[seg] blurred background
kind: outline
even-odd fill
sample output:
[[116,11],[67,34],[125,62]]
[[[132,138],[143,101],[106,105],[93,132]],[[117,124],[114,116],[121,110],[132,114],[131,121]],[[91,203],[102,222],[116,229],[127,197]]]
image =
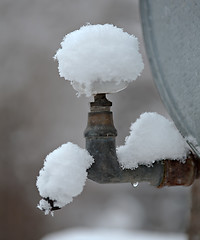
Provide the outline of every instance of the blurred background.
[[86,127],[90,98],[82,97],[78,98],[70,83],[58,77],[57,62],[54,62],[53,58],[64,36],[68,33],[79,28],[86,23],[97,24],[111,23],[138,37],[145,65],[145,69],[140,77],[126,89],[121,92],[107,96],[113,102],[114,122],[118,132],[117,145],[123,144],[125,136],[129,134],[129,126],[145,111],[152,111],[168,116],[155,88],[145,52],[140,21],[138,1],[134,0],[56,0],[0,0],[0,112],[1,116],[0,137],[0,240],[38,240],[46,234],[63,229],[75,227],[87,227],[91,228],[100,227],[136,230],[144,230],[168,232],[186,232],[189,220],[189,188],[178,187],[174,188],[157,189],[145,183],[141,183],[135,188],[130,184],[100,185],[88,180],[83,193],[70,204],[56,213],[54,217],[46,216],[36,207],[40,197],[35,184],[38,173],[43,164],[45,156],[60,145],[69,141],[84,147],[83,131]]

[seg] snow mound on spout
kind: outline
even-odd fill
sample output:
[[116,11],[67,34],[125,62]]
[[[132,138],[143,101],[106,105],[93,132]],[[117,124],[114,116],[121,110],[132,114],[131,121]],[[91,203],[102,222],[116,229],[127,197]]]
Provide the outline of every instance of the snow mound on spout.
[[62,207],[67,204],[71,202],[73,198],[81,193],[85,184],[87,177],[87,169],[91,166],[94,161],[93,159],[85,149],[82,149],[78,146],[70,142],[68,142],[52,152],[45,158],[44,167],[40,171],[36,184],[40,194],[44,198],[40,202],[38,208],[43,209],[47,215],[50,210],[50,206],[44,199],[51,199],[54,203],[54,207]]

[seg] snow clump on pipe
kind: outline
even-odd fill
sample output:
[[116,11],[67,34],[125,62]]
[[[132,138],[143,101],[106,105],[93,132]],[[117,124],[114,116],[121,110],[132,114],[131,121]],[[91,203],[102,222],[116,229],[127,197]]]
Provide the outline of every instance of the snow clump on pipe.
[[78,95],[84,94],[88,96],[99,93],[110,93],[117,92],[127,87],[127,85],[139,76],[144,67],[142,57],[139,51],[138,41],[136,37],[125,32],[121,28],[108,24],[103,25],[97,24],[99,25],[87,25],[82,27],[78,30],[72,32],[66,35],[61,43],[61,47],[57,52],[54,58],[58,60],[58,67],[60,76],[70,81],[74,89],[78,91]]
[[189,148],[185,140],[181,135],[173,123],[164,117],[156,113],[143,113],[137,121],[131,125],[130,130],[130,134],[125,140],[125,145],[121,146],[117,148],[118,161],[124,169],[133,169],[138,167],[138,165],[145,165],[150,166],[156,161],[167,159],[184,161],[188,154]]

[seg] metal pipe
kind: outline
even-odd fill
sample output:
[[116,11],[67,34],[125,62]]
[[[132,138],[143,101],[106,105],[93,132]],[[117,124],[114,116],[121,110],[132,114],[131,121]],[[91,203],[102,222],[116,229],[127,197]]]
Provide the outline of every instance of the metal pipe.
[[110,183],[139,182],[146,181],[157,187],[182,185],[187,186],[191,185],[196,178],[200,176],[199,160],[191,153],[184,164],[179,161],[171,160],[158,161],[150,167],[141,165],[137,168],[133,170],[125,170],[121,168],[117,160],[115,139],[117,135],[117,131],[114,126],[112,113],[110,110],[112,103],[106,99],[106,94],[97,94],[94,98],[94,102],[90,103],[90,111],[88,115],[88,123],[84,135],[86,139],[86,148],[93,157],[95,161],[94,163],[88,171],[88,178],[99,183]]
[[[105,94],[99,94],[94,97],[94,102],[90,103],[91,112],[88,115],[88,123],[84,135],[86,139],[86,148],[93,157],[95,161],[92,165],[90,169],[88,169],[88,178],[98,183],[122,183],[129,182],[133,183],[146,181],[159,188],[166,186],[178,186],[176,185],[188,186],[192,184],[196,178],[200,178],[200,160],[195,154],[190,153],[184,164],[175,160],[165,160],[156,162],[150,167],[141,165],[137,168],[133,170],[123,169],[121,168],[117,159],[115,139],[117,135],[117,131],[114,126],[112,113],[110,110],[112,103],[106,99]],[[61,208],[54,206],[55,201],[49,198],[44,198],[50,205],[51,211],[57,210]]]
[[187,158],[184,163],[179,162],[181,161],[173,160],[165,160],[164,163],[164,173],[162,181],[158,187],[160,188],[166,186],[189,186],[193,184],[194,180],[199,178],[200,176],[200,159],[195,155],[191,152],[190,152]]

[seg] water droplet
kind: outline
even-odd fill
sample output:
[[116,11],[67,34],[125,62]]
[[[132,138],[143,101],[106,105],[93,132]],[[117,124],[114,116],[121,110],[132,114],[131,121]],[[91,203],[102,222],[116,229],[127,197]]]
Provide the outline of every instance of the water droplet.
[[139,183],[138,182],[134,182],[133,184],[132,182],[133,187],[137,187]]

